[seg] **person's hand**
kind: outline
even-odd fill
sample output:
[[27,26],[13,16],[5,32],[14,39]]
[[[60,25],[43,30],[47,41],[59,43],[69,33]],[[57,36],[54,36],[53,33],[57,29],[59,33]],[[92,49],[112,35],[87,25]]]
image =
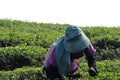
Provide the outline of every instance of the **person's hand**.
[[95,68],[91,67],[89,69],[89,75],[93,77],[96,76],[97,76],[98,72]]

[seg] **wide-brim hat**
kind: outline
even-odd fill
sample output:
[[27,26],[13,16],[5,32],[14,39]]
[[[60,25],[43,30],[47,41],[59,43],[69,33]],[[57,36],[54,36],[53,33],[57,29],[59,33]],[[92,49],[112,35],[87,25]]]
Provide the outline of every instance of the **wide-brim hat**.
[[80,28],[76,26],[70,25],[70,27],[69,25],[65,31],[64,42],[64,48],[65,48],[67,52],[71,53],[75,53],[80,51],[84,49],[90,45],[90,42],[88,38],[87,37]]

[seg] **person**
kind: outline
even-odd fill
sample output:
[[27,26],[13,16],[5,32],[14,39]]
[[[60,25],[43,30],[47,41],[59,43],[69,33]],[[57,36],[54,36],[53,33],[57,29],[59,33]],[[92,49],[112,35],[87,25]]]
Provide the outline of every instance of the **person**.
[[66,28],[64,36],[60,37],[51,47],[49,51],[49,54],[45,61],[43,70],[44,70],[45,73],[48,79],[49,78],[51,80],[55,80],[57,78],[60,80],[62,79],[62,76],[71,77],[75,78],[76,76],[79,77],[80,77],[80,74],[78,74],[74,73],[78,70],[79,65],[85,57],[86,57],[86,58],[88,62],[89,71],[88,71],[90,76],[97,76],[98,72],[96,68],[96,64],[95,53],[96,52],[93,46],[90,41],[80,28],[78,26],[70,25]]

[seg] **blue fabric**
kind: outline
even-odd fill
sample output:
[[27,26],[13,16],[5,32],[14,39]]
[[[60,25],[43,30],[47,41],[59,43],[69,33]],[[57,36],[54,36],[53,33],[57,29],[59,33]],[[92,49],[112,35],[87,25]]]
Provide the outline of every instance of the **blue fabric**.
[[69,25],[65,31],[65,36],[66,40],[69,40],[80,35],[81,35],[81,29],[78,27],[70,25],[70,27]]
[[75,26],[71,26],[71,25],[66,29],[65,34],[65,36],[59,39],[58,40],[56,44],[55,56],[58,68],[59,73],[62,75],[68,75],[70,71],[70,65],[71,67],[70,60],[70,53],[74,53],[79,52],[79,51],[85,49],[83,48],[89,47],[90,43],[90,42],[89,40],[79,27]]
[[58,42],[56,47],[55,56],[58,68],[59,73],[62,75],[68,75],[68,74],[70,71],[70,56],[68,52],[64,49],[64,43],[63,45],[64,38],[62,38],[62,40]]
[[90,41],[89,40],[80,28],[76,26],[71,26],[71,25],[66,29],[65,33],[64,46],[66,50],[70,53],[73,53],[78,52],[82,50],[90,45]]

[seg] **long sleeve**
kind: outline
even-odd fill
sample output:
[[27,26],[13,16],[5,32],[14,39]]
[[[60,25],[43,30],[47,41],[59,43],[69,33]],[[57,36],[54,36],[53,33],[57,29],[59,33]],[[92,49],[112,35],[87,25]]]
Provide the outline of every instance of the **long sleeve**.
[[92,67],[96,68],[94,67],[96,67],[96,63],[95,52],[96,52],[93,46],[92,45],[91,43],[90,48],[86,48],[85,50],[85,54],[88,61],[88,64],[89,68]]
[[50,50],[48,52],[48,56],[46,58],[44,65],[46,68],[50,66],[50,65],[57,66],[55,58],[55,44],[54,42],[51,46]]

